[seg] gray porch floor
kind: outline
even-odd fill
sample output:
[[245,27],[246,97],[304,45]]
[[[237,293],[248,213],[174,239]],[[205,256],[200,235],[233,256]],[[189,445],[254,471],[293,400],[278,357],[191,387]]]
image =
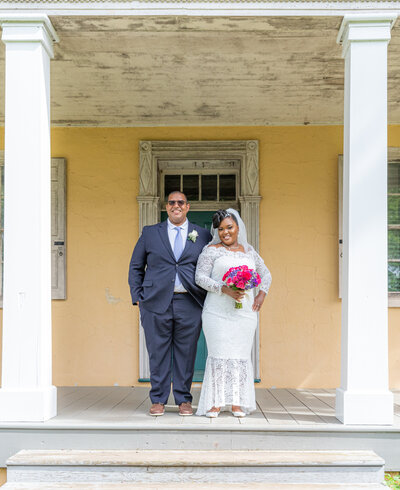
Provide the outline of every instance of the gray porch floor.
[[[60,387],[58,391],[58,415],[48,421],[39,423],[0,422],[0,467],[5,466],[6,459],[22,449],[198,449],[285,450],[373,450],[386,461],[386,470],[400,471],[400,390],[395,393],[394,424],[390,426],[351,426],[341,424],[335,417],[335,390],[315,389],[256,389],[257,411],[244,419],[237,419],[227,412],[223,413],[216,419],[195,416],[189,417],[180,417],[171,397],[164,416],[155,418],[148,415],[150,404],[147,387]],[[195,407],[200,393],[200,389],[197,385],[193,390]]]
[[[165,415],[161,417],[152,417],[148,415],[150,404],[147,387],[58,387],[58,416],[43,423],[1,423],[0,428],[12,427],[53,428],[107,428],[111,429],[124,428],[183,429],[187,428],[208,429],[239,430],[243,429],[250,430],[323,430],[336,431],[357,429],[370,431],[373,427],[345,426],[335,418],[335,390],[319,389],[256,389],[257,410],[245,419],[235,418],[228,412],[223,412],[216,420],[198,416],[188,417],[179,417],[171,395],[167,406]],[[400,431],[400,391],[395,392],[394,426],[375,427],[381,431]],[[200,393],[200,387],[193,387],[193,404],[195,409]]]

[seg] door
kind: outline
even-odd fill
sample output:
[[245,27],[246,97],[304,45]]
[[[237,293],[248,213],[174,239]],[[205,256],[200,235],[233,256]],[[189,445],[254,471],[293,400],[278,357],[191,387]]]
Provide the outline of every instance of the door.
[[[200,382],[203,380],[207,355],[207,348],[205,339],[203,331],[201,331],[197,346],[197,353],[195,363],[193,382]],[[190,222],[210,230],[212,222],[212,217],[215,211],[190,211],[187,216]],[[161,214],[161,220],[163,221],[167,219],[167,214],[164,210]]]

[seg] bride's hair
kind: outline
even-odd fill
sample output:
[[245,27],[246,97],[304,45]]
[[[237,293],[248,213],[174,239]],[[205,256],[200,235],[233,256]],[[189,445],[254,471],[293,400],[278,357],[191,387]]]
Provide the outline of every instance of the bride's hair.
[[219,227],[221,222],[226,218],[230,218],[234,220],[234,221],[238,226],[238,221],[235,215],[223,209],[219,209],[213,216],[212,221],[213,228],[215,229]]

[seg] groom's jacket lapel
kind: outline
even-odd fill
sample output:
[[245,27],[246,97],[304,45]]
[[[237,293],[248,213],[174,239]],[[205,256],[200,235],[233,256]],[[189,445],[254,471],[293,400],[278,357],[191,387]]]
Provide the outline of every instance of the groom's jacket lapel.
[[172,249],[170,243],[168,235],[167,221],[164,221],[160,223],[159,222],[158,231],[161,239],[165,247],[175,262],[175,257]]

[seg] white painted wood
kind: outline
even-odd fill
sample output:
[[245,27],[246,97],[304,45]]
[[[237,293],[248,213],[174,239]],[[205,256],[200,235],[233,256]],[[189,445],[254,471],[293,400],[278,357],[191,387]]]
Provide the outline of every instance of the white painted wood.
[[51,158],[51,244],[52,266],[52,299],[66,299],[66,163],[64,158]]
[[47,9],[52,15],[75,16],[95,15],[100,16],[109,16],[166,15],[184,16],[189,14],[195,16],[208,16],[212,15],[231,16],[239,16],[248,15],[250,11],[252,16],[316,16],[341,15],[352,11],[356,12],[362,9],[368,11],[389,11],[398,10],[398,4],[396,0],[359,0],[336,0],[334,3],[322,0],[314,1],[304,0],[300,1],[288,0],[245,0],[238,2],[230,0],[201,2],[194,0],[185,2],[185,8],[181,8],[180,1],[176,2],[169,0],[126,1],[116,0],[72,0],[61,4],[56,0],[28,0],[21,2],[14,0],[6,0],[2,3],[15,7],[22,4],[31,10]]
[[49,20],[42,15],[21,21],[18,16],[11,20],[2,19],[2,39],[6,46],[5,187],[4,290],[3,311],[2,376],[2,387],[0,391],[0,420],[11,421],[44,421],[56,415],[56,389],[52,384],[51,283],[51,264],[50,241],[51,237],[50,152],[50,59],[53,55],[52,45],[54,37]]
[[372,15],[345,16],[337,40],[342,43],[345,62],[345,87],[343,193],[343,255],[341,371],[341,387],[337,389],[336,406],[336,415],[344,424],[393,424],[393,398],[388,388],[388,355],[387,310],[388,304],[387,281],[387,46],[390,39],[390,28],[397,15]]

